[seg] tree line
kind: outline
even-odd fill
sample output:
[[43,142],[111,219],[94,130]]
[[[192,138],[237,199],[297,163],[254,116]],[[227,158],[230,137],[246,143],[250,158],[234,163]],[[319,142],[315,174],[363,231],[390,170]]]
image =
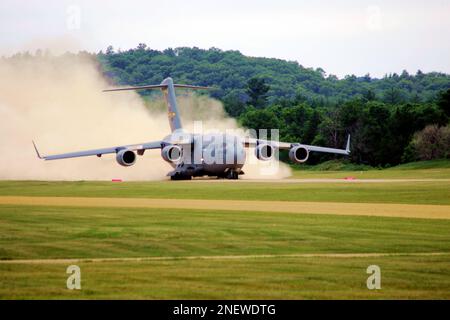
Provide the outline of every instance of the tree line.
[[[248,105],[238,118],[242,125],[253,128],[280,128],[280,138],[284,141],[297,141],[307,144],[314,144],[340,148],[345,145],[347,134],[351,135],[351,154],[350,158],[352,162],[368,164],[374,166],[388,166],[422,159],[424,160],[449,157],[450,149],[449,121],[450,117],[450,89],[441,94],[437,102],[421,103],[408,103],[393,105],[380,101],[355,98],[330,108],[322,107],[313,107],[302,101],[294,101],[290,103],[274,104],[259,109]],[[317,156],[311,159],[315,162],[333,157],[329,155]],[[432,148],[434,153],[430,153],[426,148]],[[432,126],[421,133],[428,125]]]
[[248,80],[254,78],[263,79],[270,88],[267,94],[267,103],[271,104],[284,99],[291,99],[303,100],[313,107],[330,106],[358,97],[370,100],[378,100],[388,104],[429,102],[436,98],[437,93],[450,87],[450,76],[439,72],[424,73],[419,70],[413,75],[404,70],[399,74],[395,73],[387,74],[380,79],[372,77],[368,74],[361,76],[349,75],[341,79],[332,74],[328,74],[321,68],[306,68],[297,62],[278,59],[245,56],[238,51],[225,51],[215,48],[206,50],[193,47],[169,48],[162,51],[151,49],[144,44],[140,44],[135,48],[123,51],[108,47],[105,52],[101,51],[97,56],[104,69],[104,73],[116,83],[126,85],[142,85],[150,83],[159,83],[164,78],[170,76],[178,82],[212,86],[216,89],[211,92],[212,97],[223,100],[231,115],[250,99],[246,90]]

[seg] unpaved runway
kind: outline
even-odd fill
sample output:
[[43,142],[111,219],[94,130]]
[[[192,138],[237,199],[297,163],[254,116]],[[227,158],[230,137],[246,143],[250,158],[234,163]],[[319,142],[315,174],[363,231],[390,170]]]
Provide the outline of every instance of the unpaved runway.
[[441,219],[450,219],[450,205],[389,204],[371,203],[348,203],[326,202],[304,202],[282,201],[255,201],[233,200],[206,200],[184,199],[159,199],[137,198],[99,198],[77,197],[35,197],[13,196],[0,196],[0,204],[7,205],[63,206],[76,207],[108,207],[141,208],[186,209],[213,210],[251,211],[268,212],[301,213],[318,214],[349,215],[395,217],[410,218]]
[[234,255],[212,256],[176,256],[144,257],[102,258],[64,259],[27,259],[5,260],[0,260],[0,264],[65,264],[82,263],[123,262],[161,261],[182,260],[233,260],[250,259],[273,258],[354,258],[377,257],[411,256],[437,256],[450,255],[450,252],[423,252],[421,253],[313,253],[291,254],[270,254],[248,255]]

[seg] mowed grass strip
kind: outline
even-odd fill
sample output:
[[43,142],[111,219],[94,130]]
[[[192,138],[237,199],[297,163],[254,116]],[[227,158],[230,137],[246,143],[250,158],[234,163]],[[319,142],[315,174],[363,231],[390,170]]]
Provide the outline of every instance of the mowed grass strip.
[[185,209],[210,210],[229,210],[245,212],[249,211],[270,212],[324,214],[347,215],[378,216],[412,218],[437,219],[445,219],[450,220],[450,206],[446,205],[392,204],[321,202],[277,201],[256,201],[234,200],[210,200],[188,199],[157,199],[135,198],[102,198],[80,197],[35,197],[13,196],[0,196],[0,205],[66,206],[73,207],[119,207],[132,209],[137,208]]
[[[450,178],[450,160],[435,160],[431,161],[424,161],[405,164],[385,169],[355,170],[351,171],[335,170],[317,170],[318,168],[323,167],[326,163],[321,164],[317,166],[307,166],[307,168],[302,168],[302,166],[295,165],[293,166],[292,177],[297,178],[337,178],[354,177],[357,179],[435,179],[446,179]],[[338,166],[340,164],[333,164]]]
[[[438,256],[412,257],[378,257],[345,259],[339,258],[279,258],[232,260],[188,260],[132,262],[80,263],[81,273],[81,290],[68,290],[66,286],[67,274],[65,265],[0,265],[0,299],[450,299],[450,256]],[[366,268],[374,264],[381,268],[381,290],[368,290],[366,284],[367,277]]]
[[2,205],[0,209],[0,259],[100,258],[147,257],[174,256],[205,256],[240,255],[318,253],[405,253],[428,252],[450,252],[450,220],[441,220],[299,214],[263,212],[248,212],[213,210],[125,208],[54,207],[36,206],[10,206]]
[[108,182],[51,182],[29,181],[0,181],[0,196],[54,196],[77,197],[118,197],[171,199],[169,198],[186,199],[248,200],[267,201],[291,201],[369,203],[436,204],[450,204],[450,181],[430,182],[364,183],[267,183],[256,182],[222,183],[209,183],[190,181],[127,182],[118,183]]

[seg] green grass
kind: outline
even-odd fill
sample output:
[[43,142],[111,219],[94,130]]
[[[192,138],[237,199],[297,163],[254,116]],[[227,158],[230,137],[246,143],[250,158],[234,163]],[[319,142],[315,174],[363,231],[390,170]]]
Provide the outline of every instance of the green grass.
[[[82,289],[73,291],[66,289],[66,265],[0,265],[0,298],[27,299],[182,299],[433,299],[450,299],[450,256],[439,257],[396,257],[340,259],[336,258],[281,258],[230,260],[190,260],[147,262],[80,263]],[[381,290],[368,290],[366,286],[367,277],[366,268],[373,263],[381,267]]]
[[[66,264],[0,264],[0,298],[63,298],[76,299],[97,298],[200,299],[204,298],[231,299],[348,299],[450,299],[450,220],[438,220],[374,217],[226,211],[220,210],[143,209],[0,205],[0,259],[102,258],[211,256],[312,253],[394,253],[445,252],[449,254],[438,256],[409,256],[358,258],[318,258],[282,257],[212,260],[183,260],[129,262],[81,262],[82,291],[66,290]],[[342,183],[240,183],[168,182],[70,182],[0,181],[0,195],[49,196],[172,198],[187,199],[218,199],[365,202],[374,203],[450,204],[450,182]],[[419,169],[404,167],[382,170],[364,171],[377,177],[390,178],[397,177],[420,178],[422,174],[433,175],[436,168],[426,169],[421,164]],[[382,290],[373,291],[366,289],[366,267],[372,264],[380,265],[382,272]]]
[[6,206],[0,206],[0,259],[88,258],[160,256],[235,255],[264,254],[318,253],[417,252],[450,252],[450,220],[434,220],[347,216],[249,212],[163,209],[89,208]]
[[306,163],[301,165],[292,165],[292,169],[296,169],[314,171],[361,171],[374,170],[379,171],[386,170],[390,171],[403,170],[432,169],[450,169],[450,160],[446,159],[423,161],[412,162],[398,165],[393,167],[385,168],[378,168],[367,165],[361,164],[356,164],[352,163],[347,160],[343,159],[333,160],[326,161],[316,165],[310,165]]
[[450,160],[448,159],[442,159],[440,160],[420,161],[403,164],[397,166],[389,169],[387,170],[408,170],[427,169],[432,169],[443,168],[450,169]]
[[209,199],[266,201],[270,200],[291,201],[359,202],[372,203],[450,204],[450,181],[440,182],[421,182],[411,183],[407,182],[385,183],[280,183],[240,182],[214,183],[181,181],[173,182],[169,181],[161,182],[124,182],[120,183],[104,182],[49,182],[27,181],[0,181],[0,195],[45,196],[103,197],[123,197],[177,199]]
[[293,173],[293,178],[343,178],[351,176],[360,179],[450,179],[450,160],[443,160],[423,161],[408,163],[385,169],[379,169],[368,166],[351,164],[343,161],[334,160],[325,162],[321,164],[313,166],[309,165],[292,165]]
[[[52,207],[0,206],[0,259],[27,259],[168,256],[282,254],[304,253],[435,252],[450,252],[450,221],[413,219],[248,212],[185,210],[139,209],[116,208],[112,209]],[[234,260],[174,260],[168,261],[80,263],[83,289],[76,293],[65,288],[67,266],[62,264],[24,265],[0,265],[0,298],[136,298],[169,299],[184,298],[194,299],[207,298],[278,299],[359,298],[449,298],[450,255],[435,257],[414,256],[367,258],[265,258]],[[365,287],[366,269],[369,264],[378,264],[382,269],[382,291],[370,291]]]

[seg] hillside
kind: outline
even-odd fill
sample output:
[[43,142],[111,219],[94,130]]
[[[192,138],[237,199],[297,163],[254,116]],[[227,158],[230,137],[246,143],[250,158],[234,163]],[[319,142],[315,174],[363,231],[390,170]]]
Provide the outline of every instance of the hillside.
[[99,52],[98,57],[104,68],[104,72],[118,84],[139,85],[158,83],[165,77],[170,76],[178,82],[191,84],[212,86],[216,88],[211,95],[224,101],[237,100],[245,103],[249,98],[245,90],[249,79],[256,77],[265,79],[269,86],[268,99],[269,103],[284,99],[300,99],[307,100],[310,104],[322,106],[344,101],[357,97],[366,97],[371,100],[380,100],[388,103],[421,102],[433,100],[439,92],[450,87],[450,76],[442,73],[422,73],[419,69],[415,75],[411,75],[404,71],[400,74],[393,73],[385,76],[381,79],[371,78],[369,74],[362,76],[348,75],[342,80],[333,75],[327,75],[325,71],[319,67],[315,69],[305,67],[297,62],[271,58],[249,57],[245,56],[238,51],[225,51],[215,48],[207,50],[185,47],[160,51],[151,49],[141,43],[137,48],[124,51],[115,52],[111,46],[104,52]]

